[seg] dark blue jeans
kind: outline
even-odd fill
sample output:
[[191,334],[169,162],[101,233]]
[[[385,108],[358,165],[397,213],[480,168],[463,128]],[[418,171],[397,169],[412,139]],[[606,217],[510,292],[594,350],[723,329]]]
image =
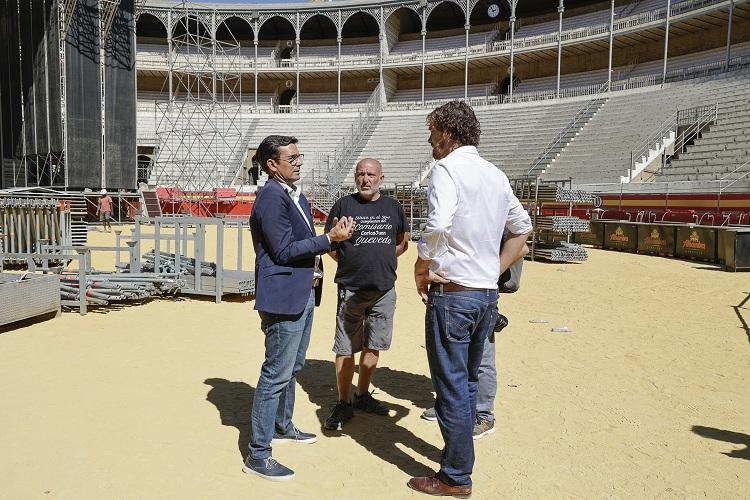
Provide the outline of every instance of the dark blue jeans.
[[315,301],[314,290],[311,290],[310,298],[303,312],[297,315],[282,315],[260,312],[261,327],[265,335],[265,356],[254,397],[251,418],[252,437],[249,445],[250,457],[254,459],[264,459],[271,456],[271,441],[275,430],[282,433],[292,431],[292,418],[295,399],[296,375],[303,368],[310,339]]
[[485,342],[496,321],[497,291],[489,289],[485,291],[446,292],[430,291],[426,315],[426,347],[432,380],[436,394],[436,415],[445,444],[438,478],[450,485],[470,486],[474,461],[473,430],[476,419],[478,376]]

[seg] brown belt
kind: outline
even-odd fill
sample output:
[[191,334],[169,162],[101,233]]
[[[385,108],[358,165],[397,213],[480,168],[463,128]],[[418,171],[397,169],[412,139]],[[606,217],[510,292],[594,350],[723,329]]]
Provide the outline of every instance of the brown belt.
[[491,289],[483,288],[478,288],[466,287],[452,282],[446,283],[442,283],[432,282],[429,287],[429,291],[434,292],[434,291],[453,292],[476,291],[486,291]]
[[312,288],[315,288],[320,284],[321,280],[320,278],[314,278],[312,282]]

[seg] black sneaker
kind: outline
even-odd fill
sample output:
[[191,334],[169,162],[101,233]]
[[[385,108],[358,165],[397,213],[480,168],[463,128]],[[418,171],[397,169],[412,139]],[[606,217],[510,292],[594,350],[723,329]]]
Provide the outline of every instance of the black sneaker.
[[335,405],[330,415],[326,420],[323,427],[328,430],[342,430],[343,423],[345,423],[353,417],[353,411],[352,404],[344,401],[338,401]]
[[271,481],[287,481],[293,479],[295,475],[294,471],[284,466],[271,457],[264,459],[253,459],[248,456],[242,469],[244,473],[257,475]]
[[369,392],[362,395],[354,394],[354,399],[352,404],[354,408],[360,410],[378,415],[388,415],[389,409],[386,405],[372,397],[372,394]]
[[495,432],[494,421],[492,420],[486,420],[478,418],[476,423],[473,429],[473,439],[477,440],[494,433]]
[[421,417],[422,418],[429,421],[437,421],[437,419],[436,412],[434,407],[432,407],[422,412]]
[[272,440],[272,444],[294,443],[307,444],[311,444],[317,442],[317,436],[314,434],[301,431],[293,425],[292,430],[286,433],[279,433],[278,431],[274,431],[274,435]]

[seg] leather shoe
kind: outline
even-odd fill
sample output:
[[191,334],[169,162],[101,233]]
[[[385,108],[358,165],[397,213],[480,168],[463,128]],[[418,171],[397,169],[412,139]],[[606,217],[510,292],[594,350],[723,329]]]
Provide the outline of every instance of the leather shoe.
[[435,476],[429,477],[413,477],[408,481],[407,486],[414,490],[431,495],[438,496],[451,496],[459,498],[469,498],[471,495],[471,486],[450,486]]

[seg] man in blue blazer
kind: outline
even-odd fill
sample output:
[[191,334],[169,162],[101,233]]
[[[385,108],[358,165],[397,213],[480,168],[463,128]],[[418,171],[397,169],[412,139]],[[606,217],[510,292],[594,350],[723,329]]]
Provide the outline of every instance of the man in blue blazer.
[[255,309],[259,311],[262,331],[265,335],[265,356],[255,393],[251,416],[252,437],[243,471],[276,481],[291,480],[295,473],[272,458],[271,443],[313,443],[318,439],[314,434],[303,432],[292,423],[296,375],[304,364],[312,326],[314,306],[319,305],[322,289],[322,264],[321,255],[331,250],[331,243],[351,238],[355,222],[350,218],[341,218],[327,234],[316,236],[310,206],[295,184],[300,178],[303,156],[298,150],[295,137],[272,135],[263,139],[256,152],[256,160],[271,178],[257,195],[250,219],[250,224],[256,257],[256,294]]

